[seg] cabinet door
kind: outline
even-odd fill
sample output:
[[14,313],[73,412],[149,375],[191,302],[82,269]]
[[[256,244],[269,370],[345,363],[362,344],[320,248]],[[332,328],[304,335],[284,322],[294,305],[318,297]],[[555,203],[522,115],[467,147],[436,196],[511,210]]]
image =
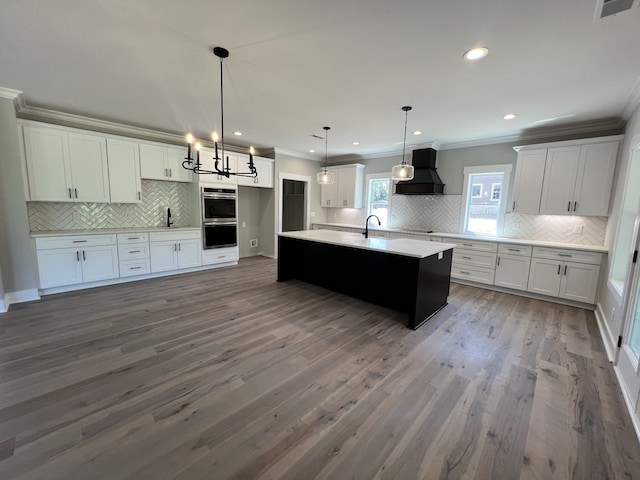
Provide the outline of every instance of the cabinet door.
[[561,278],[562,268],[562,262],[552,260],[533,258],[531,261],[527,291],[550,296],[558,296]]
[[167,180],[168,178],[166,166],[167,160],[167,148],[161,146],[146,144],[140,144],[139,149],[141,176],[142,179],[163,180]]
[[540,204],[544,175],[547,151],[547,149],[538,149],[534,150],[527,150],[518,152],[514,186],[513,203],[512,208],[514,212],[526,214],[538,214],[540,210]]
[[38,250],[37,255],[40,283],[40,288],[48,288],[82,283],[82,272],[80,250],[76,248],[61,248],[63,249]]
[[85,202],[107,203],[110,201],[106,141],[105,137],[68,132],[70,159],[74,201]]
[[607,216],[609,212],[609,204],[618,148],[618,142],[582,145],[580,155],[580,162],[577,174],[573,213],[577,215],[600,216]]
[[201,264],[201,245],[200,240],[182,240],[178,242],[178,255],[177,268],[186,268],[198,266]]
[[69,149],[67,132],[61,130],[27,125],[23,127],[28,180],[31,200],[40,201],[69,202],[73,201],[71,190],[71,174],[69,160]]
[[177,242],[170,241],[168,242],[150,242],[150,251],[151,271],[152,273],[177,269]]
[[265,188],[273,188],[274,184],[274,162],[257,158],[254,157],[255,166],[258,172],[257,186]]
[[549,148],[547,154],[543,186],[540,208],[540,213],[552,215],[570,215],[573,207],[575,185],[580,157],[580,146],[567,147]]
[[354,168],[340,168],[338,172],[338,207],[350,208],[354,208],[355,198],[355,193],[356,171]]
[[338,200],[338,177],[337,172],[334,171],[336,174],[334,178],[335,180],[333,184],[321,185],[321,206],[331,208],[340,206]]
[[139,151],[137,142],[111,139],[107,139],[107,147],[109,174],[109,178],[111,202],[116,203],[139,203],[141,200],[141,179],[140,172]]
[[[248,163],[249,157],[248,155],[238,154],[236,157],[236,166],[238,171],[245,172],[249,171]],[[237,185],[249,186],[258,187],[258,179],[251,177],[237,177]],[[260,170],[258,166],[257,160],[254,156],[254,163],[258,171],[258,175],[260,175]]]
[[499,255],[497,260],[495,273],[494,284],[504,287],[525,291],[527,290],[531,258],[521,256],[503,255]]
[[167,154],[167,164],[166,164],[169,180],[180,182],[193,182],[193,175],[191,171],[184,168],[182,165],[185,160],[187,152],[186,147],[183,149],[169,148]]
[[106,246],[84,247],[81,250],[82,268],[83,282],[90,282],[110,279],[119,277],[117,245]]
[[591,304],[595,304],[595,296],[597,288],[600,269],[598,265],[593,265],[565,262],[564,264],[562,278],[559,291],[559,297]]

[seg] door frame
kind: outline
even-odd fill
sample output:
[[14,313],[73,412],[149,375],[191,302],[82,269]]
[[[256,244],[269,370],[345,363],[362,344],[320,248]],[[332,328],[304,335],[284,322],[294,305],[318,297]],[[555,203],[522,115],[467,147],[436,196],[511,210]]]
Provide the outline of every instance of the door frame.
[[282,195],[283,191],[283,180],[291,180],[300,181],[305,183],[304,208],[304,225],[305,229],[309,229],[311,220],[310,211],[310,187],[311,177],[309,176],[283,172],[279,172],[277,188],[277,196],[278,206],[277,215],[275,221],[275,234],[274,247],[275,257],[278,258],[278,248],[277,235],[282,232],[282,223],[283,201]]

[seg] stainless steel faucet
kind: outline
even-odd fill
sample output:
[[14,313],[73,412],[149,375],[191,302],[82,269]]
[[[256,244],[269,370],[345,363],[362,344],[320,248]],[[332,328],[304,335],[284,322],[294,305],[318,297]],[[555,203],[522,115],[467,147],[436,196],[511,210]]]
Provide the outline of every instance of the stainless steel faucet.
[[362,232],[365,238],[368,238],[369,232],[368,226],[369,224],[369,220],[373,217],[375,217],[377,219],[379,227],[380,225],[381,227],[381,222],[378,216],[373,214],[368,216],[365,222],[365,230],[366,231]]

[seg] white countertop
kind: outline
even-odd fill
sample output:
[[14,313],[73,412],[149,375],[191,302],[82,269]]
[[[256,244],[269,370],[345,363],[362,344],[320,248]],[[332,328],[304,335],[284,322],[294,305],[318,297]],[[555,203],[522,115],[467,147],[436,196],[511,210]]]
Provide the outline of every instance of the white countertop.
[[302,231],[279,233],[278,236],[341,246],[375,251],[419,258],[424,258],[454,248],[456,244],[453,244],[406,238],[398,238],[394,239],[384,238],[365,238],[361,233],[342,232],[331,230],[308,230]]
[[[379,231],[412,234],[410,235],[427,236],[448,237],[448,238],[464,240],[486,241],[522,245],[526,245],[577,250],[604,253],[608,252],[607,247],[600,245],[586,245],[523,239],[518,239],[505,237],[487,236],[472,235],[466,234],[439,232],[430,232],[400,229],[387,227],[375,227],[369,224],[369,231]],[[364,226],[357,225],[323,222],[314,222],[314,224],[335,227],[351,228],[364,230]]]
[[200,230],[202,227],[141,227],[137,228],[126,228],[104,229],[65,230],[59,231],[36,231],[30,232],[31,237],[36,238],[53,236],[88,235],[110,234],[129,233],[157,232],[176,231]]

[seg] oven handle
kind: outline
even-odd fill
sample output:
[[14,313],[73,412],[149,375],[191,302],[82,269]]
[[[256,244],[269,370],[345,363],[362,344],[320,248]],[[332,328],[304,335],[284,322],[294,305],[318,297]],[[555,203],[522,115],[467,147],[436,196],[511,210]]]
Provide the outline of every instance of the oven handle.
[[236,199],[238,195],[234,194],[214,193],[202,193],[202,198],[221,199]]
[[204,221],[203,224],[204,227],[209,226],[224,226],[237,225],[237,221],[234,217],[234,219],[207,219],[207,221]]

